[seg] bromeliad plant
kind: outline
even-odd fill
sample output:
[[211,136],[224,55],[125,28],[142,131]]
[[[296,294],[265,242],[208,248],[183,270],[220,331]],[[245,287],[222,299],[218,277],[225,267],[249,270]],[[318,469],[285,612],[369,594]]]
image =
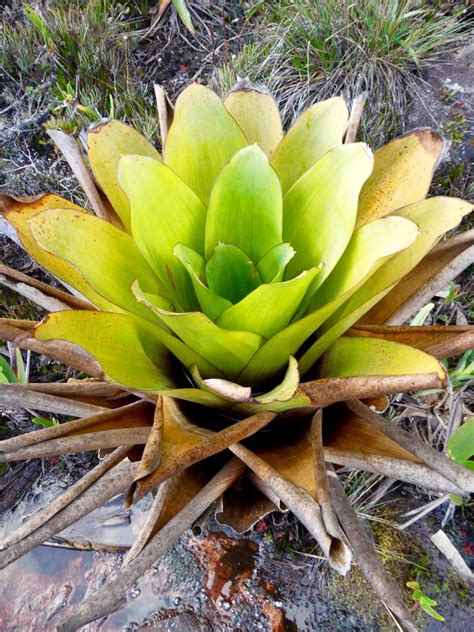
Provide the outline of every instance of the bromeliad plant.
[[374,471],[433,489],[462,494],[473,488],[471,473],[384,420],[374,409],[383,410],[385,394],[443,386],[446,374],[438,360],[471,348],[473,335],[468,327],[401,327],[436,291],[467,266],[472,233],[435,244],[471,210],[469,204],[458,199],[426,197],[434,169],[443,151],[443,140],[428,129],[415,130],[372,153],[364,143],[354,143],[358,110],[349,113],[341,96],[317,104],[305,111],[284,135],[276,104],[265,91],[243,82],[223,102],[211,90],[195,84],[182,91],[173,110],[161,90],[157,90],[163,155],[135,131],[118,121],[104,121],[87,131],[87,168],[76,143],[61,132],[49,133],[76,173],[88,197],[93,214],[53,194],[27,201],[3,196],[3,216],[29,253],[72,292],[51,288],[3,265],[1,271],[5,282],[52,312],[42,323],[2,321],[0,337],[65,362],[94,378],[57,385],[1,386],[3,402],[77,416],[81,419],[0,442],[1,459],[7,461],[99,448],[113,451],[85,478],[5,540],[0,558],[3,566],[123,490],[129,504],[158,489],[149,519],[118,575],[65,619],[61,629],[73,629],[122,605],[124,591],[193,520],[240,477],[245,476],[259,492],[224,494],[220,518],[238,530],[248,529],[263,513],[284,502],[307,526],[336,570],[347,573],[353,549],[363,569],[404,629],[414,629],[400,595],[385,576],[349,506],[330,463]]

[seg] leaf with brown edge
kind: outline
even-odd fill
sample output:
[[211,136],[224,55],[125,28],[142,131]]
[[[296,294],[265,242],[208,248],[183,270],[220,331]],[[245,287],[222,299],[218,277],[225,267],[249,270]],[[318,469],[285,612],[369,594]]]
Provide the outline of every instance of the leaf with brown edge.
[[376,429],[359,416],[355,414],[344,405],[339,404],[325,409],[324,442],[325,461],[358,470],[363,470],[419,486],[439,492],[465,494],[463,490],[454,484],[445,477],[423,463],[413,454]]
[[409,434],[407,431],[386,420],[380,415],[358,400],[351,400],[347,404],[351,411],[362,418],[375,429],[381,432],[415,455],[418,459],[465,491],[470,493],[474,492],[474,473],[468,469],[463,467],[443,454],[434,449],[419,438]]
[[[231,527],[235,532],[242,534],[255,526],[258,521],[274,511],[287,512],[287,508],[272,492],[268,485],[251,472],[223,494],[215,514],[215,518],[218,523]],[[264,487],[265,493],[260,490]]]
[[373,324],[401,325],[411,317],[428,302],[438,292],[444,288],[474,262],[474,228],[440,243],[420,261],[416,267],[408,274],[380,301],[368,312],[361,318],[360,323]]
[[117,175],[118,165],[122,156],[133,154],[150,157],[156,160],[161,160],[160,154],[141,134],[131,127],[118,120],[103,120],[90,126],[87,131],[86,140],[90,165],[95,177],[118,215],[129,232],[131,224],[130,217],[130,205],[127,196],[120,186]]
[[144,478],[153,472],[159,465],[161,457],[161,447],[163,435],[163,428],[164,422],[162,398],[160,396],[157,401],[153,418],[153,425],[144,448],[142,456],[135,474],[134,481]]
[[[60,454],[74,446],[75,451],[81,451],[83,446],[95,445],[99,448],[104,447],[113,447],[114,441],[120,441],[123,437],[125,441],[123,445],[143,444],[146,440],[153,424],[153,409],[149,403],[142,400],[111,410],[103,409],[91,410],[88,414],[85,410],[82,418],[7,439],[0,442],[0,459],[6,459],[12,461],[25,458],[38,458],[33,455]],[[111,432],[121,432],[112,438]],[[86,435],[83,444],[80,439]]]
[[403,602],[403,598],[396,584],[386,572],[378,555],[373,540],[361,524],[356,513],[352,507],[334,470],[329,479],[333,499],[340,522],[363,573],[372,586],[376,594],[380,597],[395,619],[399,628],[405,632],[417,632],[417,628],[413,622],[411,614]]
[[373,172],[361,190],[358,209],[356,228],[389,214],[404,206],[423,200],[427,195],[435,167],[438,163],[444,147],[444,141],[442,137],[428,128],[420,128],[407,133],[385,145],[375,152]]
[[356,337],[342,337],[334,343],[322,357],[318,366],[318,373],[320,377],[349,377],[369,375],[386,375],[421,374],[436,373],[441,381],[446,381],[446,374],[444,369],[436,359],[424,352],[406,345],[383,339]]
[[236,423],[218,432],[213,432],[197,426],[189,421],[171,398],[163,397],[164,423],[161,462],[159,466],[152,474],[132,484],[127,494],[127,506],[131,505],[172,475],[203,459],[222,451],[232,444],[256,433],[274,419],[275,414],[268,412],[261,412]]
[[474,347],[474,325],[448,325],[416,326],[366,325],[358,323],[346,332],[345,336],[352,337],[379,338],[407,345],[424,351],[440,360],[458,355]]
[[441,388],[445,385],[437,373],[425,373],[420,374],[394,375],[366,375],[355,377],[338,377],[319,379],[300,384],[293,398],[284,402],[274,401],[267,404],[245,403],[240,403],[234,406],[233,410],[241,414],[249,414],[264,410],[282,413],[288,411],[299,412],[303,411],[310,412],[321,406],[325,406],[357,397],[361,399],[377,398],[386,394],[408,392],[432,388]]
[[208,459],[203,462],[196,463],[185,470],[177,473],[159,485],[152,507],[142,528],[124,560],[124,564],[128,564],[139,554],[154,535],[190,502],[209,481],[216,472],[217,464]]
[[29,408],[77,417],[102,411],[107,409],[102,407],[77,401],[63,397],[59,397],[29,390],[27,385],[4,383],[0,383],[0,404],[16,409],[21,408]]
[[190,527],[197,518],[242,474],[243,466],[237,459],[231,459],[197,494],[194,498],[157,533],[138,556],[123,568],[98,591],[92,594],[79,606],[65,616],[57,625],[58,632],[77,630],[86,623],[108,614],[118,609],[124,605],[127,590],[177,539],[184,531]]
[[81,494],[104,475],[109,470],[126,457],[129,446],[119,448],[103,459],[100,463],[74,484],[65,492],[42,509],[36,512],[22,525],[4,539],[0,544],[0,550],[6,549],[27,537],[34,531],[39,528],[59,512],[67,507]]
[[70,263],[43,249],[35,240],[30,230],[30,221],[41,212],[50,209],[59,209],[83,211],[80,207],[59,196],[47,194],[29,201],[22,201],[9,196],[0,196],[0,212],[14,228],[22,245],[33,258],[43,267],[69,286],[73,287],[80,295],[85,297],[98,308],[107,311],[123,311],[118,307],[104,298],[92,288],[79,271]]
[[[11,319],[0,319],[0,339],[12,342],[20,349],[27,349],[47,356],[85,373],[92,377],[103,378],[103,372],[96,360],[89,354],[79,347],[73,344],[63,340],[39,341],[33,335],[32,327],[24,328],[13,326]],[[39,323],[34,323],[35,327]],[[22,321],[16,321],[21,324]]]
[[282,125],[278,108],[272,95],[263,91],[249,81],[244,79],[233,87],[224,101],[224,105],[243,131],[248,144],[257,143],[267,155],[271,155],[283,137]]

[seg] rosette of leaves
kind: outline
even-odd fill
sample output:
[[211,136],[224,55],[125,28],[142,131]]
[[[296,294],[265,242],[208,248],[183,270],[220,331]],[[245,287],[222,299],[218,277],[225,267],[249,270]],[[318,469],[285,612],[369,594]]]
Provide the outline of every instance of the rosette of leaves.
[[[70,421],[0,442],[0,460],[11,461],[88,450],[104,450],[109,456],[61,497],[31,518],[4,541],[0,564],[6,564],[122,491],[129,506],[151,491],[156,496],[147,522],[117,575],[64,619],[61,629],[72,629],[122,606],[126,589],[211,503],[223,494],[219,519],[243,532],[264,514],[277,508],[292,510],[317,539],[331,566],[345,575],[354,552],[362,568],[404,629],[414,629],[400,594],[387,578],[365,534],[356,521],[331,464],[363,469],[462,496],[473,487],[471,472],[414,439],[378,414],[386,405],[386,394],[444,386],[446,377],[440,361],[472,347],[473,333],[469,327],[407,327],[402,324],[468,264],[472,253],[472,232],[441,241],[471,210],[463,200],[443,197],[426,198],[433,173],[443,151],[443,138],[426,128],[412,131],[373,152],[363,143],[354,142],[358,113],[338,97],[316,104],[301,114],[285,135],[273,97],[244,81],[222,102],[212,91],[195,83],[181,93],[174,108],[158,88],[162,153],[129,126],[115,120],[96,123],[83,138],[85,157],[74,140],[59,131],[49,132],[75,172],[89,199],[89,211],[53,194],[27,200],[2,196],[2,212],[11,232],[37,262],[65,285],[65,290],[54,288],[2,265],[2,281],[52,312],[41,322],[1,320],[0,338],[66,363],[90,377],[59,384],[1,385],[2,402],[77,417]],[[243,493],[226,491],[240,478]]]

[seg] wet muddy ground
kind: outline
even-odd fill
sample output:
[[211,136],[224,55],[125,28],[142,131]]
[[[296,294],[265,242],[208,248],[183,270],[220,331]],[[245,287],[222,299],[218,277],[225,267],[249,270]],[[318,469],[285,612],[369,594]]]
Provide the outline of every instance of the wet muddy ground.
[[[209,511],[128,592],[126,607],[105,619],[83,627],[84,632],[109,631],[152,631],[286,632],[392,630],[393,626],[386,612],[356,568],[343,580],[318,559],[318,548],[310,549],[292,517],[273,515],[263,521],[250,533],[239,536],[216,523]],[[2,598],[0,604],[0,629],[4,632],[39,632],[53,630],[59,617],[105,581],[122,562],[122,554],[63,548],[52,544],[37,548],[1,572]],[[473,596],[431,544],[428,536],[438,529],[446,507],[403,533],[382,522],[371,522],[379,552],[387,568],[401,587],[409,580],[417,579],[424,591],[438,601],[438,611],[447,618],[444,626],[419,612],[414,612],[421,630],[432,632],[440,630],[456,632],[470,627]],[[130,512],[123,512],[122,498],[118,497],[60,534],[60,539],[74,546],[88,547],[91,542],[106,549],[130,545],[142,524],[150,499],[146,498]],[[469,516],[459,509],[456,519],[445,528],[468,560],[474,543]],[[412,489],[406,488],[393,494],[394,505],[378,513],[379,520],[398,520],[401,512],[421,504],[425,498],[414,497]],[[19,516],[42,505],[48,497],[36,495],[34,488],[18,510],[4,514],[0,529],[10,532],[18,522]]]

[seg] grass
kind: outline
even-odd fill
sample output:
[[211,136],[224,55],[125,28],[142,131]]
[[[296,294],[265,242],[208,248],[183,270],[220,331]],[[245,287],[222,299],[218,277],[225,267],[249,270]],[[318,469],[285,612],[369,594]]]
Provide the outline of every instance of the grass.
[[361,132],[364,139],[377,145],[402,125],[402,116],[411,94],[416,90],[420,72],[424,65],[440,58],[444,48],[462,43],[461,25],[456,16],[440,14],[423,3],[406,0],[361,0],[357,2],[346,0],[301,0],[297,3],[287,0],[269,3],[261,2],[254,6],[252,13],[259,15],[260,24],[250,41],[232,62],[216,72],[213,79],[214,85],[222,92],[228,89],[239,75],[266,82],[279,101],[287,124],[301,111],[316,101],[342,93],[350,100],[357,94],[366,90],[369,94],[369,104]]
[[71,3],[64,0],[49,0],[41,11],[27,4],[13,3],[13,7],[3,9],[0,45],[2,68],[7,75],[18,82],[29,97],[45,100],[53,115],[55,125],[73,131],[103,116],[111,116],[127,120],[136,125],[150,138],[156,130],[156,117],[150,118],[153,107],[152,86],[142,83],[139,70],[132,63],[132,54],[137,42],[134,32],[141,27],[151,3],[145,1],[121,3],[114,0],[81,0]]

